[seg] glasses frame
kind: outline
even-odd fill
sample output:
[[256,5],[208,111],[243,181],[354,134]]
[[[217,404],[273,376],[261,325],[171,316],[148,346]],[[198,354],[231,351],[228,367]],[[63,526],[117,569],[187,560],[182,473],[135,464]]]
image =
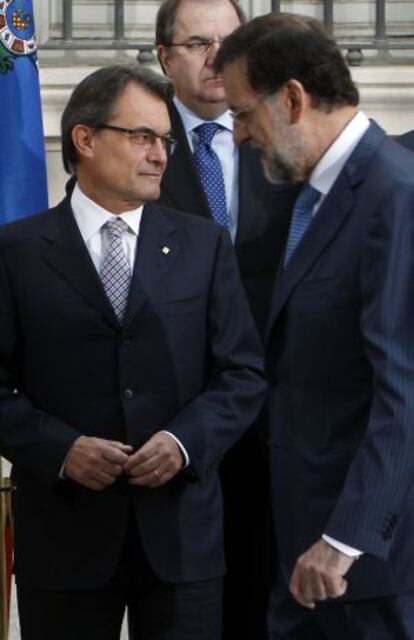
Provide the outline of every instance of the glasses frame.
[[168,47],[183,47],[187,49],[191,54],[199,55],[205,57],[209,55],[214,44],[219,44],[220,46],[224,39],[225,38],[203,38],[195,38],[187,42],[177,43],[171,43]]
[[[107,124],[101,124],[93,128],[96,130],[101,130],[105,129],[126,134],[133,143],[148,150],[154,147],[156,140],[160,140],[164,149],[168,155],[172,155],[174,153],[177,143],[176,139],[171,134],[161,135],[151,129],[144,127],[138,127],[134,129]],[[148,136],[150,140],[139,142],[133,137],[140,134],[144,136]]]

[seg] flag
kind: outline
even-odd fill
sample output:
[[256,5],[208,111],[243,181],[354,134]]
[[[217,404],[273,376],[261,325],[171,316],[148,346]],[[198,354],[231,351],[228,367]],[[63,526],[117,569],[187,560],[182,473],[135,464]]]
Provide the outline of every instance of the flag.
[[20,218],[47,208],[47,186],[45,156],[38,69],[37,64],[35,30],[32,0],[0,0],[0,224]]

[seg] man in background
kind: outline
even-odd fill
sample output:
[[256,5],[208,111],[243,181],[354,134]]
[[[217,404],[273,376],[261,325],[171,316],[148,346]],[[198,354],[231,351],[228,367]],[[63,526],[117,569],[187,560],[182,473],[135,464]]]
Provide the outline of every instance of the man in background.
[[414,488],[414,321],[414,156],[386,135],[358,109],[358,93],[339,49],[314,19],[286,14],[273,14],[258,18],[236,30],[221,47],[216,60],[216,71],[222,74],[228,101],[238,120],[235,138],[240,143],[251,140],[260,150],[266,173],[274,183],[288,181],[300,187],[273,296],[267,333],[267,367],[270,383],[270,428],[271,484],[280,570],[271,601],[269,633],[270,640],[359,640],[414,639]]
[[[178,142],[175,152],[169,161],[161,186],[161,203],[213,220],[229,231],[234,244],[241,276],[257,326],[262,333],[266,324],[273,282],[284,238],[287,232],[292,201],[292,190],[274,187],[265,180],[257,152],[247,144],[237,148],[232,139],[234,123],[226,101],[222,81],[214,70],[214,60],[223,39],[246,20],[237,0],[164,0],[159,9],[156,25],[156,41],[159,59],[164,72],[174,84],[175,96],[169,108],[174,134]],[[265,618],[268,590],[269,547],[267,543],[268,515],[269,511],[267,457],[264,452],[267,426],[263,417],[261,423],[256,423],[225,457],[220,468],[225,504],[225,530],[227,569],[224,600],[224,635],[227,640],[237,637],[259,640],[265,637]]]
[[138,66],[118,65],[98,70],[77,86],[62,116],[62,145],[65,168],[77,178],[72,194],[54,209],[0,229],[0,452],[14,464],[15,569],[22,640],[118,640],[126,605],[133,637],[143,640],[221,640],[221,579],[224,569],[221,496],[217,467],[222,456],[256,417],[266,388],[261,375],[261,347],[240,281],[231,243],[224,230],[210,222],[150,203],[159,197],[160,183],[172,145],[165,80]]

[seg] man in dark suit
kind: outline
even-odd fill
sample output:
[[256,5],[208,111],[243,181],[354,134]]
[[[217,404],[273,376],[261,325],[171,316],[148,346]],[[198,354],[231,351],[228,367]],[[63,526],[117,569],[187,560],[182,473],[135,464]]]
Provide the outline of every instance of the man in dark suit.
[[64,164],[78,179],[72,195],[54,209],[0,229],[0,450],[13,464],[15,488],[13,502],[16,532],[15,566],[22,640],[117,640],[127,604],[132,632],[141,639],[183,640],[221,637],[221,576],[224,570],[221,497],[217,469],[221,457],[257,415],[266,387],[261,375],[261,348],[240,282],[228,233],[212,223],[149,203],[157,199],[171,141],[165,81],[135,65],[103,68],[85,79],[74,92],[61,120]]
[[408,148],[412,150],[414,149],[414,130],[410,130],[412,131],[407,132],[396,137],[396,139],[399,143]]
[[414,156],[389,138],[358,109],[358,93],[338,48],[315,20],[287,14],[273,14],[258,18],[234,32],[222,46],[216,60],[216,70],[222,74],[228,100],[236,115],[236,141],[251,139],[260,149],[267,176],[275,182],[288,181],[303,185],[294,206],[287,242],[274,290],[267,335],[267,365],[270,382],[270,448],[273,503],[280,567],[269,616],[270,639],[414,639],[414,487],[414,392]]
[[[256,151],[247,144],[237,148],[232,139],[233,121],[226,102],[222,83],[212,67],[221,41],[246,20],[239,3],[234,0],[165,0],[160,5],[156,25],[156,41],[160,63],[165,73],[173,83],[175,96],[170,105],[172,128],[178,143],[162,180],[160,203],[211,219],[217,219],[218,223],[228,227],[234,244],[241,276],[257,326],[264,334],[276,269],[287,231],[293,198],[291,189],[274,187],[266,180]],[[269,506],[267,460],[265,452],[266,426],[263,420],[248,431],[223,460],[221,474],[225,503],[225,533],[227,568],[224,586],[224,637],[230,640],[234,637],[256,640],[264,639],[268,589],[269,548],[265,543],[268,527]],[[216,132],[207,148],[204,177],[198,158],[202,145],[201,130],[216,126]],[[216,161],[226,210],[216,212],[214,198],[209,189],[217,180],[214,164]]]

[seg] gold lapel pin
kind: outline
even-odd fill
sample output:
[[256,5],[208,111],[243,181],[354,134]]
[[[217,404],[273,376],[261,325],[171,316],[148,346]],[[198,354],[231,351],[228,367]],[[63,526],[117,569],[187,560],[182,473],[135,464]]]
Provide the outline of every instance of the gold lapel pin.
[[170,247],[166,246],[163,246],[161,249],[162,252],[166,257],[171,251]]

